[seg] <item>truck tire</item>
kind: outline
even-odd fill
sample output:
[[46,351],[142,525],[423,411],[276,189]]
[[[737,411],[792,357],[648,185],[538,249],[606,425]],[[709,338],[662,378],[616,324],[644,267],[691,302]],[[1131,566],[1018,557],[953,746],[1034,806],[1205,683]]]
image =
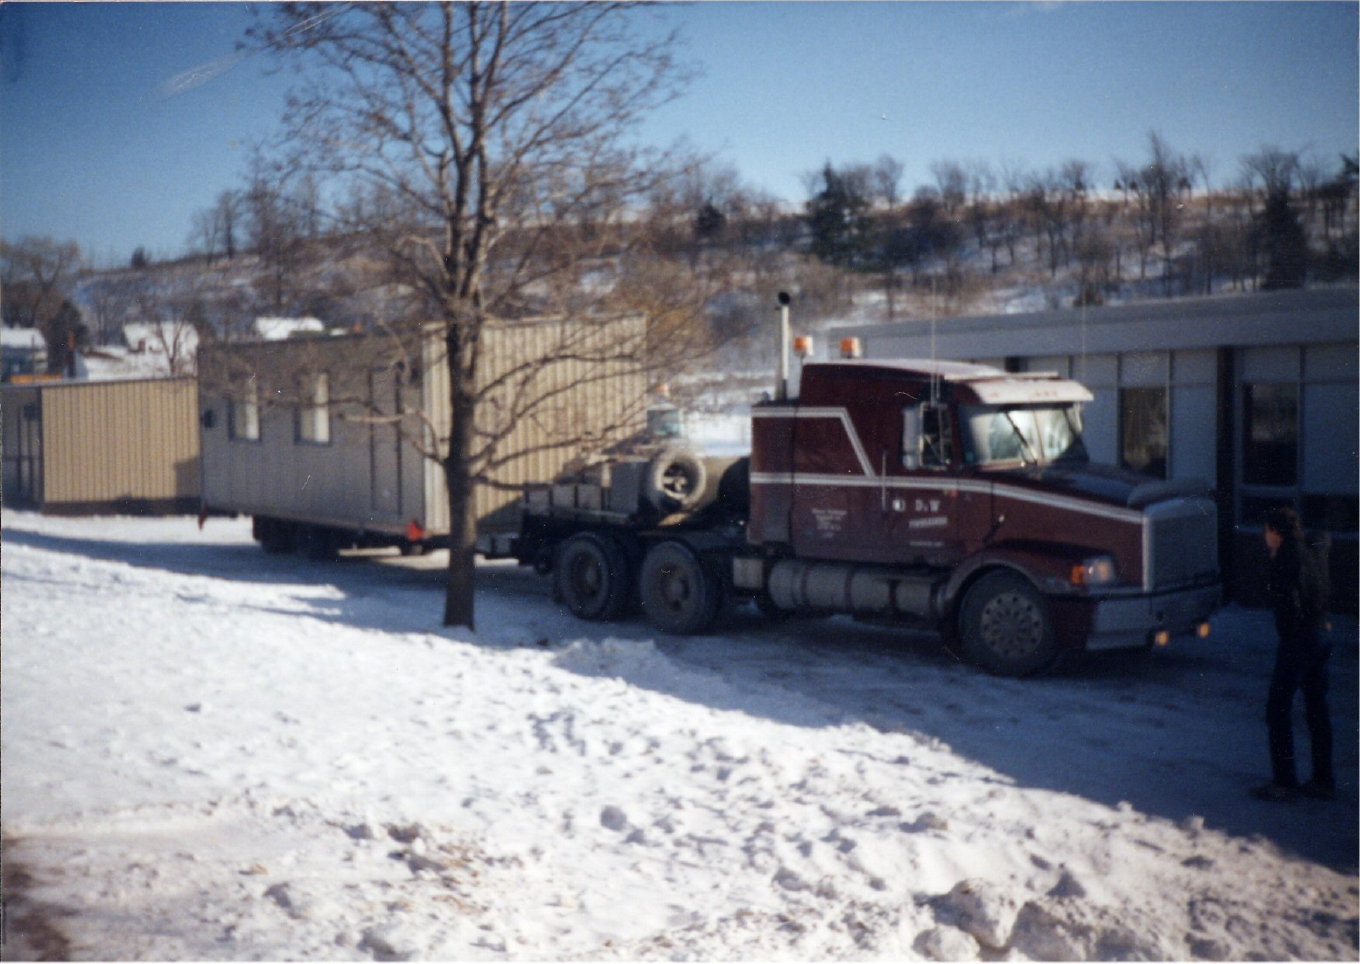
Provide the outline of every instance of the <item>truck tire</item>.
[[1050,667],[1058,656],[1052,623],[1043,597],[1027,579],[1015,572],[997,571],[984,576],[968,590],[959,613],[959,642],[964,656],[992,674],[1017,677],[1033,675]]
[[644,614],[651,625],[667,634],[687,635],[702,632],[711,626],[718,612],[722,598],[721,582],[690,548],[677,541],[665,541],[657,544],[648,551],[641,564],[639,593]]
[[252,534],[254,539],[260,543],[265,553],[275,555],[295,552],[296,546],[296,531],[292,523],[270,517],[255,516],[252,520]]
[[332,530],[322,526],[301,524],[296,527],[296,540],[298,548],[307,559],[314,562],[331,562],[338,559],[340,544],[339,534]]
[[647,503],[662,513],[684,512],[697,508],[704,496],[707,483],[707,470],[702,458],[688,448],[671,447],[662,450],[649,462],[642,484],[642,496]]
[[617,541],[607,535],[592,533],[578,533],[567,540],[560,551],[555,567],[555,593],[574,616],[583,620],[602,621],[617,619],[626,609],[630,594],[630,575],[626,555]]

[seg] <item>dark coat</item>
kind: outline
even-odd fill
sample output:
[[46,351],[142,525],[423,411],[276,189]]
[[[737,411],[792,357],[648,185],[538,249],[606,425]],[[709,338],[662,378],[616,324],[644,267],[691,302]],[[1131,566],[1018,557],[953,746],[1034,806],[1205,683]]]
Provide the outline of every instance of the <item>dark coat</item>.
[[1327,596],[1326,578],[1316,554],[1304,544],[1286,540],[1267,565],[1267,594],[1274,613],[1277,631],[1282,640],[1292,640],[1307,636],[1314,637],[1324,621]]

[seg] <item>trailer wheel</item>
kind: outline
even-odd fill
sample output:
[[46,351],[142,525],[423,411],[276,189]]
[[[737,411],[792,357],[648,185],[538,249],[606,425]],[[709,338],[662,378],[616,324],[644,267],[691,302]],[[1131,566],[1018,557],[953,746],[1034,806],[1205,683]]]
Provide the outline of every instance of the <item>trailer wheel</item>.
[[702,562],[694,552],[680,542],[666,541],[653,546],[644,557],[640,573],[640,597],[645,616],[652,625],[663,632],[685,635],[703,632],[714,622],[722,600],[721,582]]
[[275,518],[255,516],[252,520],[252,534],[254,539],[260,543],[263,550],[268,554],[286,554],[296,550],[296,533],[293,524]]
[[314,562],[330,562],[338,559],[340,540],[338,534],[327,528],[320,526],[303,524],[296,527],[296,538],[298,547],[307,559]]
[[703,498],[707,481],[707,469],[702,459],[694,452],[685,448],[672,447],[663,450],[649,462],[643,482],[643,496],[647,503],[663,513],[686,511],[697,507]]
[[959,616],[960,643],[964,655],[991,673],[1016,677],[1032,675],[1050,667],[1056,659],[1057,651],[1053,628],[1044,599],[1028,580],[1014,572],[998,571],[982,577],[966,594]]
[[578,533],[566,541],[561,550],[555,566],[555,593],[577,618],[594,621],[615,620],[625,611],[631,590],[627,559],[617,541],[606,535],[591,533]]

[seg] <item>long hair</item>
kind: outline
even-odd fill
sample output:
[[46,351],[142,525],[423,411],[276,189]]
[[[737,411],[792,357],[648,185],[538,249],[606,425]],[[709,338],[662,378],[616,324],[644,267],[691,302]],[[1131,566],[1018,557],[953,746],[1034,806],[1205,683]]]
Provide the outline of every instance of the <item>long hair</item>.
[[1326,607],[1330,596],[1330,581],[1326,562],[1329,539],[1322,539],[1317,546],[1311,545],[1303,530],[1299,515],[1290,507],[1280,506],[1268,510],[1264,525],[1283,536],[1283,543],[1280,550],[1288,567],[1296,567],[1300,603],[1311,617],[1317,618]]
[[1265,526],[1283,536],[1286,543],[1292,544],[1297,548],[1301,548],[1305,542],[1300,517],[1292,508],[1285,506],[1278,506],[1268,510],[1265,517]]

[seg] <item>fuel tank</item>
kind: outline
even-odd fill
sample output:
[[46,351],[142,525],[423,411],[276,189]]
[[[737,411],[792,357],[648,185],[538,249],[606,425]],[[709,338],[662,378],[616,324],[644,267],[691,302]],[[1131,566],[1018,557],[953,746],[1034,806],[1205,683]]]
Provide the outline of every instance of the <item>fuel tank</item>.
[[934,582],[930,578],[887,567],[851,563],[819,562],[790,559],[777,562],[769,574],[767,588],[770,598],[782,610],[824,610],[868,615],[925,617],[933,615]]

